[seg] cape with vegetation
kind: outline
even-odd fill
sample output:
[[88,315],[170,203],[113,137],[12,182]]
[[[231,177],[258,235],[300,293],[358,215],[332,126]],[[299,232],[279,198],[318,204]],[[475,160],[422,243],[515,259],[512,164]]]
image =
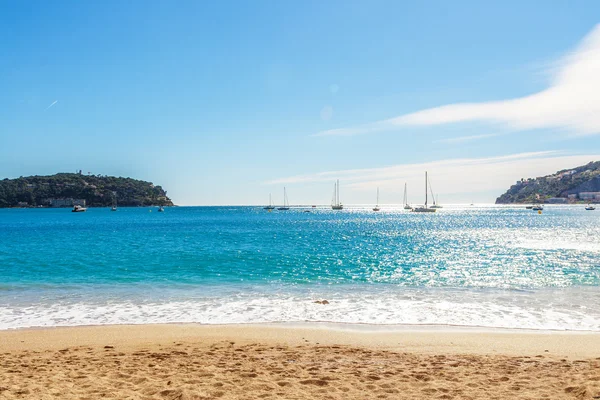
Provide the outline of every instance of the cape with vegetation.
[[28,207],[50,206],[52,199],[84,199],[87,206],[95,207],[110,206],[116,203],[120,206],[173,206],[172,202],[167,196],[167,192],[160,187],[148,182],[129,178],[95,175],[83,175],[79,173],[60,173],[50,176],[34,176],[0,180],[0,208],[21,206]]
[[591,162],[583,166],[559,171],[554,174],[542,177],[522,179],[514,185],[505,193],[496,199],[496,204],[523,203],[532,203],[543,202],[551,198],[569,198],[572,202],[583,201],[578,197],[581,192],[600,192],[600,161],[596,162]]

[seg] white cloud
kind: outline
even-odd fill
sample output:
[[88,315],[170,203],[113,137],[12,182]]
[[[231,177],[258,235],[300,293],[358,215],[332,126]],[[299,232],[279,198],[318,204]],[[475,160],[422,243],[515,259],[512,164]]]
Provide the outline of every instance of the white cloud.
[[56,100],[50,104],[45,110],[46,111],[55,105],[58,101]]
[[486,134],[476,135],[464,136],[452,138],[442,139],[436,141],[434,142],[445,143],[461,143],[482,139],[499,136],[502,135],[499,133],[496,133],[492,134]]
[[337,135],[353,135],[374,132],[404,126],[427,126],[461,122],[480,121],[503,124],[514,130],[550,128],[563,130],[572,135],[587,135],[600,134],[600,23],[585,37],[577,48],[561,60],[553,73],[550,87],[540,92],[528,96],[506,100],[475,103],[458,103],[427,109],[386,120],[351,128],[336,129],[320,132],[316,136]]
[[495,191],[499,196],[520,178],[535,177],[551,174],[561,169],[582,165],[600,158],[600,154],[584,155],[568,155],[555,151],[543,151],[484,158],[469,158],[441,160],[423,163],[394,165],[380,168],[358,169],[322,172],[313,174],[295,176],[273,180],[265,183],[274,185],[289,184],[306,184],[324,182],[332,183],[339,178],[346,191],[354,192],[357,198],[362,196],[359,192],[372,191],[379,187],[388,193],[399,193],[407,181],[412,193],[420,194],[424,184],[424,170],[429,172],[435,192],[441,195],[473,193]]

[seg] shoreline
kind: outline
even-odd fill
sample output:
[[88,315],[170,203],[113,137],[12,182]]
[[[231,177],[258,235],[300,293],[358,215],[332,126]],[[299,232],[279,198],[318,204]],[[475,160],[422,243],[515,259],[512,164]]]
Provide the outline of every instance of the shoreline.
[[191,326],[201,328],[217,327],[222,328],[233,327],[231,328],[242,327],[300,329],[314,329],[370,333],[421,332],[419,333],[436,332],[490,333],[540,334],[549,334],[600,335],[600,330],[580,329],[518,328],[510,327],[475,325],[441,324],[386,324],[351,322],[317,321],[274,321],[270,322],[243,322],[221,323],[177,322],[157,322],[93,324],[45,326],[31,326],[0,329],[0,336],[2,332],[25,331],[31,331],[62,329],[90,328],[99,327],[128,327],[151,326]]

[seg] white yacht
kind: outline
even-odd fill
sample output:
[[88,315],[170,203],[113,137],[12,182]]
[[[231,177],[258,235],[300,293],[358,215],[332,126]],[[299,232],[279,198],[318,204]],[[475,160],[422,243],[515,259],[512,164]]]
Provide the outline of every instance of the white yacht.
[[343,206],[341,202],[340,204],[339,187],[339,180],[337,180],[337,181],[334,185],[334,192],[332,200],[332,210],[342,210]]
[[376,205],[373,209],[373,211],[378,212],[376,211],[380,211],[379,204],[378,206],[379,200],[379,188],[377,188],[377,200]]
[[412,211],[414,212],[423,213],[429,213],[436,212],[436,210],[437,209],[428,207],[428,183],[427,170],[425,173],[425,201],[424,206],[414,208]]

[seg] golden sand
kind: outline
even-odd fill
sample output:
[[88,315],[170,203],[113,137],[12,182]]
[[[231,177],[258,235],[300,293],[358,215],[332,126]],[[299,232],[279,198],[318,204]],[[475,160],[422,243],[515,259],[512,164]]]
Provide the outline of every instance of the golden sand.
[[391,331],[372,331],[329,329],[314,327],[251,326],[142,325],[43,329],[0,332],[0,399],[378,399],[600,399],[600,334],[535,333],[413,330]]

